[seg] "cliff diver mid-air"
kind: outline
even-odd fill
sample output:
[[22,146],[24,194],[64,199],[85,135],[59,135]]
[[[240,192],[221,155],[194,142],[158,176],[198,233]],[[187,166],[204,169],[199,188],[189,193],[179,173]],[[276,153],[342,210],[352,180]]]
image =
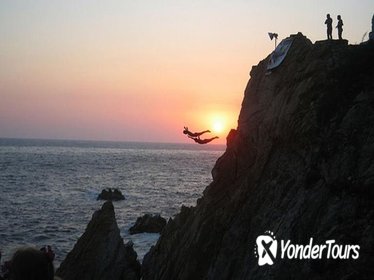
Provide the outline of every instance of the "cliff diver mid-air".
[[201,144],[206,144],[214,140],[220,138],[216,136],[212,138],[204,139],[200,139],[200,136],[205,133],[210,133],[210,130],[206,130],[201,132],[196,132],[194,133],[188,130],[188,127],[184,127],[183,133],[187,135],[189,137],[187,138],[193,139],[196,143]]
[[193,132],[189,131],[188,127],[184,127],[183,133],[186,134],[191,137],[199,137],[203,134],[205,133],[209,133],[211,132],[210,130],[206,130],[201,132]]

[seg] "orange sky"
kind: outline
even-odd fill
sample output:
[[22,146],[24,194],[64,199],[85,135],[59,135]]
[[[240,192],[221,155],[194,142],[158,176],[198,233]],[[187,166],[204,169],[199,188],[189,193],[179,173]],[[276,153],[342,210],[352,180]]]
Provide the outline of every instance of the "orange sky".
[[345,23],[344,36],[352,43],[360,42],[363,34],[370,29],[374,1],[361,1],[359,6],[356,1],[254,1],[234,0],[180,1],[176,0],[138,1],[17,1],[0,2],[0,137],[46,138],[170,142],[190,141],[181,133],[185,125],[194,130],[213,129],[214,123],[220,122],[224,128],[217,143],[225,143],[225,137],[230,128],[236,128],[241,103],[251,67],[267,56],[273,50],[273,44],[267,36],[267,31],[278,32],[281,39],[300,30],[313,41],[325,38],[324,18],[328,11],[334,19],[339,12]]

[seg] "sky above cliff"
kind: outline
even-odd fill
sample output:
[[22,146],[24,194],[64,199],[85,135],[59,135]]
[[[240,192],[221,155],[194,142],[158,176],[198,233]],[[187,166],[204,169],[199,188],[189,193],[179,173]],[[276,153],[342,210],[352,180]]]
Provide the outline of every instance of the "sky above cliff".
[[[267,32],[277,32],[280,39],[300,31],[313,41],[325,39],[326,31],[324,23],[326,14],[330,13],[336,26],[336,16],[340,14],[344,22],[343,38],[348,39],[351,44],[360,43],[365,32],[370,31],[374,7],[374,0],[330,1],[326,0],[298,1],[198,0],[165,0],[51,1],[13,1],[0,1],[0,137],[137,141],[166,142],[183,142],[190,141],[182,134],[183,126],[188,126],[193,130],[211,129],[222,138],[216,143],[225,143],[225,137],[230,128],[236,128],[241,103],[251,67],[267,56],[274,48],[274,42],[268,38]],[[332,35],[337,38],[337,32],[335,28]]]

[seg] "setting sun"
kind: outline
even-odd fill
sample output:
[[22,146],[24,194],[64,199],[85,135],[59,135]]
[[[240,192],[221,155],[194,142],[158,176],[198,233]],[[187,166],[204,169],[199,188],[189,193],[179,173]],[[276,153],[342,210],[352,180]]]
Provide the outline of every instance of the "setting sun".
[[184,121],[190,125],[191,130],[196,131],[210,130],[211,134],[204,135],[203,139],[204,138],[217,136],[220,139],[215,140],[214,144],[224,144],[226,137],[231,129],[235,129],[237,126],[237,116],[234,110],[228,110],[227,108],[215,106],[215,107],[211,106],[210,108],[205,108],[205,110],[196,110],[193,115],[188,118],[189,122]]
[[212,129],[214,133],[222,133],[224,129],[224,125],[222,120],[216,120],[213,122]]

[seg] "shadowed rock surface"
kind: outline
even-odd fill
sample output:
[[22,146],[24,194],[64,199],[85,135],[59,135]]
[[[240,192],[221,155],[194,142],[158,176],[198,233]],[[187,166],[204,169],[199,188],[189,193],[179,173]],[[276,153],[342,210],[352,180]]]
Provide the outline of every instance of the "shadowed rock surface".
[[103,204],[102,208],[94,213],[84,233],[78,240],[73,249],[62,263],[56,274],[65,280],[83,280],[87,279],[94,280],[108,280],[127,279],[131,280],[140,279],[141,268],[140,264],[137,260],[137,255],[130,243],[124,244],[118,227],[116,222],[113,204],[108,201]]
[[[313,45],[305,36],[297,34],[284,62],[269,75],[266,68],[269,57],[252,68],[250,80],[246,88],[237,128],[229,133],[226,152],[217,162],[212,172],[213,181],[205,190],[196,207],[182,207],[180,214],[168,222],[157,243],[143,259],[143,279],[180,279],[215,279],[370,279],[374,273],[373,261],[374,257],[374,50],[374,44],[349,46],[343,41],[319,42]],[[334,239],[339,244],[360,244],[359,259],[337,260],[323,258],[319,260],[290,260],[277,257],[274,265],[258,266],[254,251],[257,237],[268,230],[274,231],[277,239],[290,240],[295,244],[308,244],[312,236],[315,244],[325,244],[326,240]]]
[[125,200],[125,196],[117,189],[113,189],[109,188],[107,189],[103,189],[101,193],[98,195],[97,200],[105,200],[114,201]]
[[146,214],[141,217],[137,218],[137,219],[135,223],[129,230],[130,234],[145,233],[143,232],[152,233],[160,233],[165,226],[166,224],[166,220],[159,215],[154,215]]

